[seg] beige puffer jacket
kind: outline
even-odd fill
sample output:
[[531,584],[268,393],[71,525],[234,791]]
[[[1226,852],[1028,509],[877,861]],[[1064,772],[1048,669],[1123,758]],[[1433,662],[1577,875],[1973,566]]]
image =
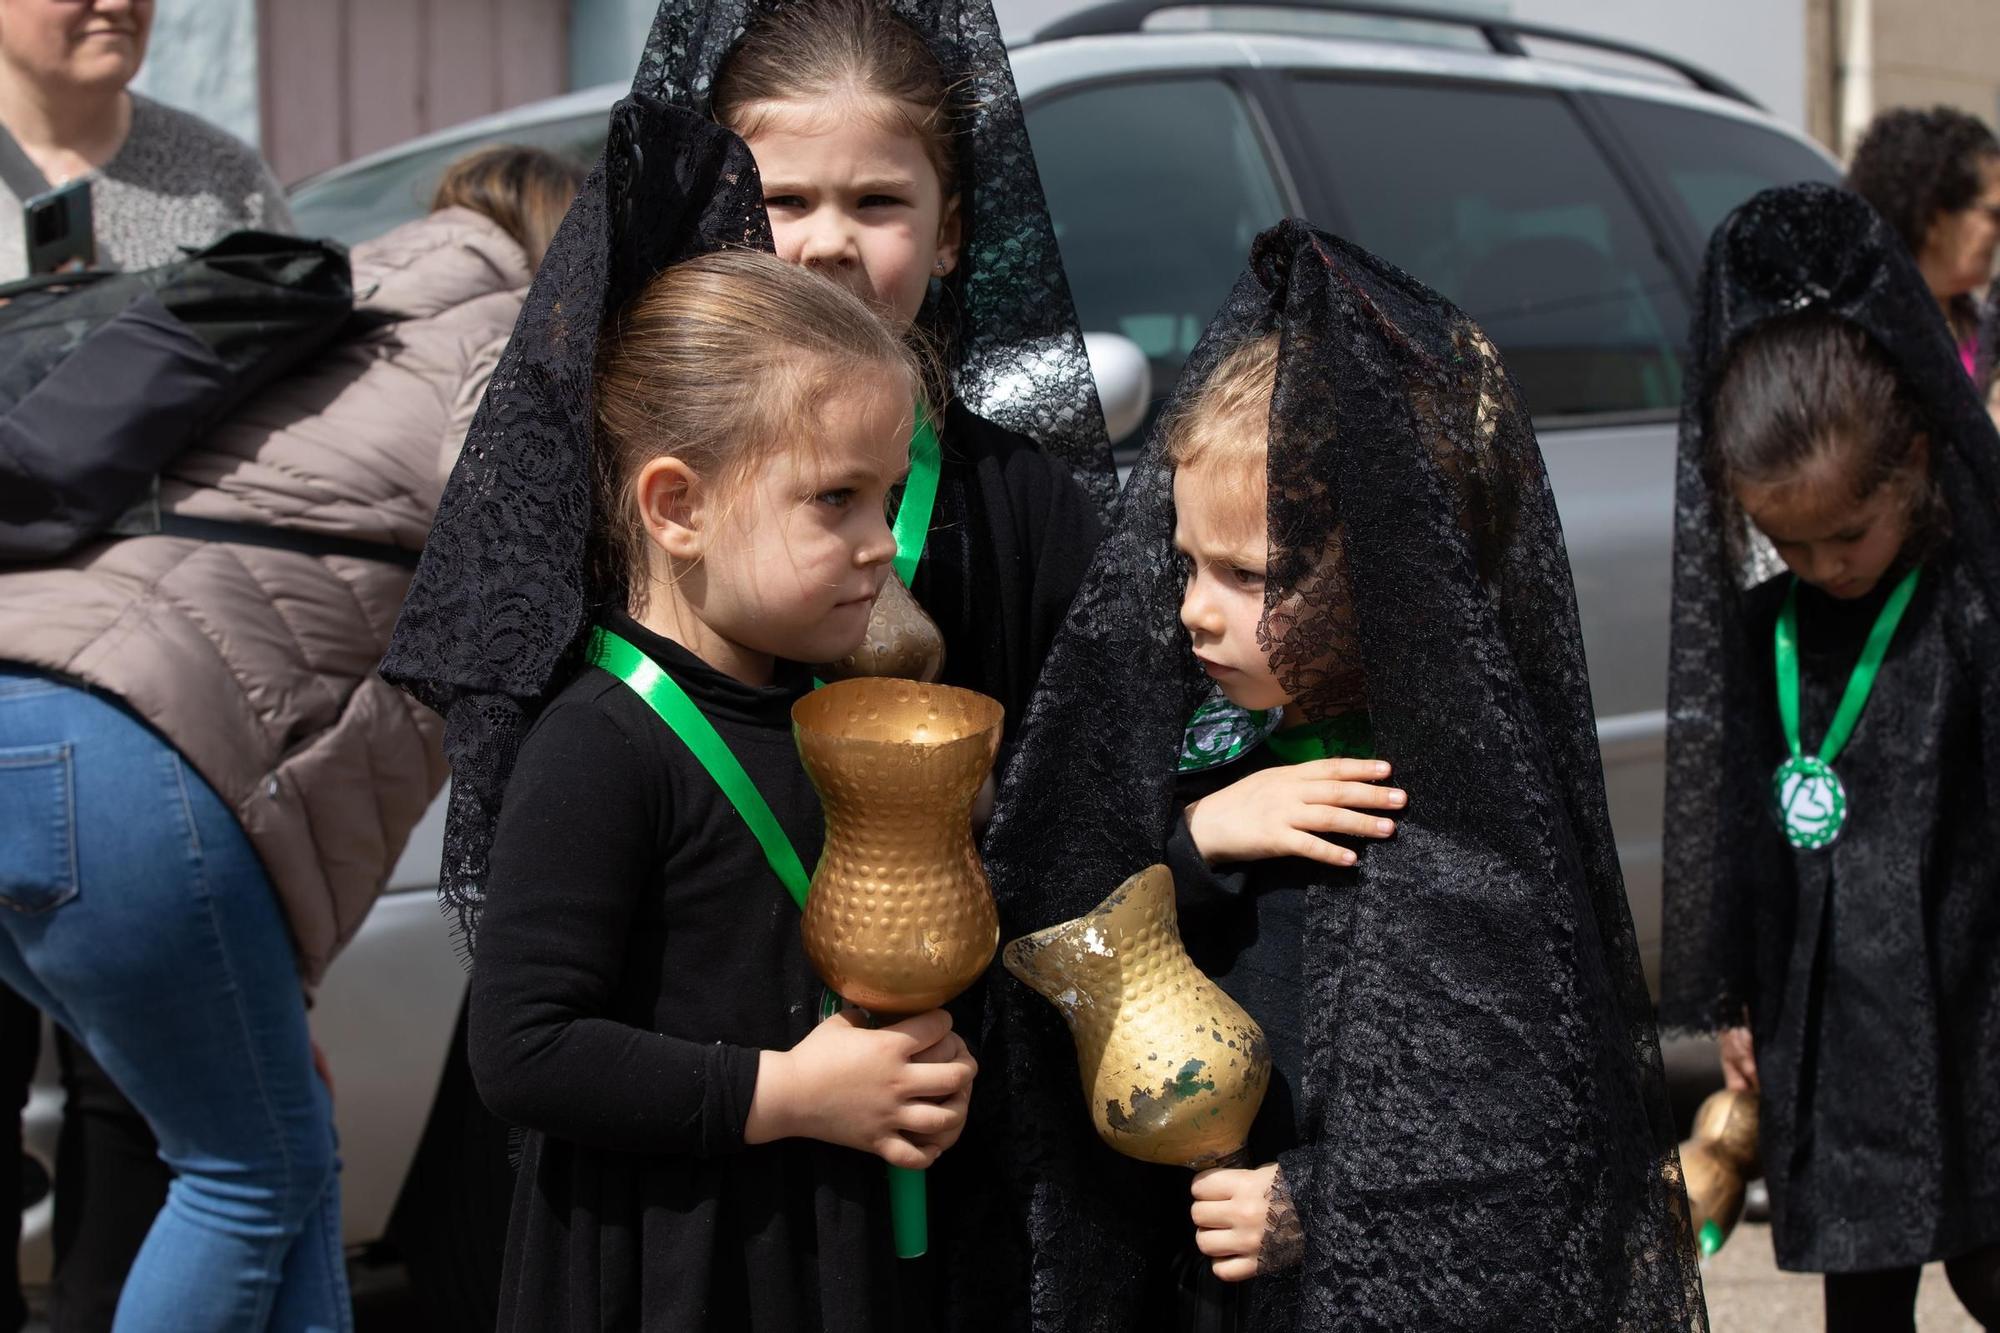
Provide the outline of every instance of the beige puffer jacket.
[[[375,675],[411,574],[394,564],[155,536],[96,544],[53,564],[0,572],[0,656],[115,694],[166,737],[235,810],[275,884],[290,921],[302,977],[312,985],[363,921],[413,827],[445,780],[438,719]],[[353,251],[354,286],[362,308],[394,312],[399,321],[335,348],[246,404],[205,442],[179,456],[161,482],[162,505],[186,516],[277,525],[418,549],[425,539],[447,470],[519,311],[531,276],[522,249],[489,219],[464,209],[445,209]]]

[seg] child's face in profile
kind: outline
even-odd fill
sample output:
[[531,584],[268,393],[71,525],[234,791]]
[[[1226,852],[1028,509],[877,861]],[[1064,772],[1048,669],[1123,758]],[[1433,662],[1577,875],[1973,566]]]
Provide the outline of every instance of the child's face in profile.
[[742,652],[802,662],[834,661],[854,651],[865,637],[871,611],[888,577],[897,546],[885,512],[889,493],[907,474],[911,403],[908,384],[887,375],[859,378],[822,405],[813,450],[772,446],[768,461],[737,485],[710,489],[674,458],[654,460],[639,474],[639,503],[656,545],[680,568],[666,581],[676,599],[713,635]]
[[1216,485],[1205,467],[1181,467],[1173,480],[1176,515],[1175,544],[1188,574],[1179,617],[1190,635],[1196,659],[1230,701],[1246,709],[1263,710],[1291,703],[1258,642],[1258,628],[1264,617],[1269,534],[1261,486],[1253,494]]
[[1896,560],[1911,533],[1913,488],[1923,485],[1922,471],[1927,467],[1927,442],[1921,437],[1912,444],[1910,469],[1876,486],[1871,493],[1857,498],[1851,480],[1842,474],[1841,450],[1827,450],[1793,475],[1769,483],[1735,479],[1733,489],[1739,504],[1797,577],[1839,600],[1864,598],[1875,589]]
[[761,176],[776,251],[785,261],[818,270],[906,325],[916,317],[932,280],[956,266],[960,228],[957,200],[944,198],[938,174],[918,137],[898,130],[899,105],[879,96],[858,94],[834,101],[801,99],[756,104],[748,143]]

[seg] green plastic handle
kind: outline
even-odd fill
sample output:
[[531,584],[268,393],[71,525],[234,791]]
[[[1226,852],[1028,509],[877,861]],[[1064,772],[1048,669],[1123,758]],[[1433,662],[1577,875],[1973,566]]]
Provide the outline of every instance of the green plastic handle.
[[926,1178],[924,1171],[890,1166],[887,1170],[890,1208],[895,1249],[898,1259],[916,1259],[926,1254],[928,1247],[928,1218]]

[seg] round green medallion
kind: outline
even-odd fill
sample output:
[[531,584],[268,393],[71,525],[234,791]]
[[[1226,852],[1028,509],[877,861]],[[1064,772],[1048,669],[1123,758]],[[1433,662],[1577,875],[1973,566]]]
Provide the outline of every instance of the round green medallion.
[[1830,765],[1818,757],[1808,755],[1791,758],[1779,766],[1772,781],[1778,822],[1793,846],[1803,850],[1817,850],[1829,846],[1839,837],[1849,811],[1845,789]]

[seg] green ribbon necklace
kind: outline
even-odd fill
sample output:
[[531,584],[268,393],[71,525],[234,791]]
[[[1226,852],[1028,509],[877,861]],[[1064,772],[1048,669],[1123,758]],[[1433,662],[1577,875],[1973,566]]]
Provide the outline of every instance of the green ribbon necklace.
[[1790,757],[1779,765],[1771,782],[1778,821],[1791,845],[1804,851],[1828,847],[1839,837],[1848,816],[1848,797],[1832,765],[1849,739],[1868,700],[1894,634],[1914,594],[1921,569],[1913,568],[1902,578],[1879,611],[1817,755],[1805,755],[1801,740],[1797,615],[1798,579],[1793,579],[1775,627],[1774,642],[1779,714]]
[[725,741],[680,684],[646,654],[614,631],[600,627],[593,629],[587,652],[589,660],[613,675],[644,700],[685,745],[719,787],[753,834],[774,874],[800,909],[804,910],[811,881],[795,849],[769,805]]
[[1292,728],[1276,730],[1264,742],[1274,755],[1289,765],[1337,757],[1367,759],[1374,757],[1372,723],[1367,712],[1354,712]]
[[918,404],[910,451],[910,470],[905,482],[902,498],[892,530],[898,548],[892,567],[898,579],[907,587],[911,585],[925,549],[941,475],[941,447],[933,424],[922,406]]

